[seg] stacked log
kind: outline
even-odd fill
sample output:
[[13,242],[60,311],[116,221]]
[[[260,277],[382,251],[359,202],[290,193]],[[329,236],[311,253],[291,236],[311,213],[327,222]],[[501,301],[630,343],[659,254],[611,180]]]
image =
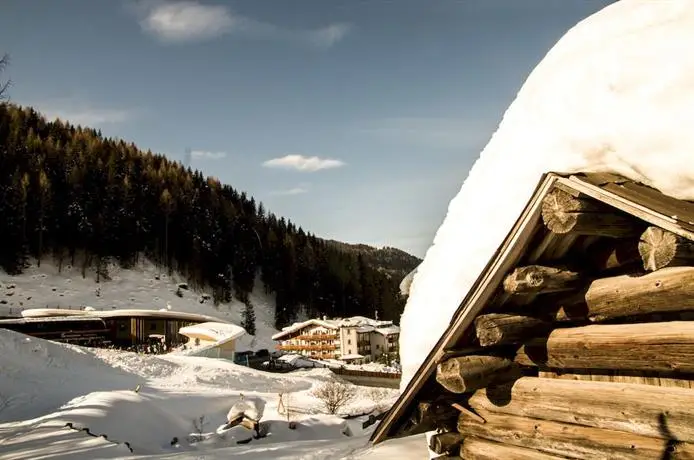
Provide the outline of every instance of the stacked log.
[[[543,200],[542,217],[546,230],[535,238],[536,247],[527,248],[523,264],[510,271],[500,285],[492,308],[484,309],[472,322],[458,348],[448,349],[437,366],[436,377],[441,397],[457,411],[457,426],[451,428],[449,411],[446,430],[431,437],[429,448],[443,458],[490,459],[546,459],[569,458],[592,459],[635,459],[694,458],[694,242],[644,222],[577,193],[556,189]],[[543,257],[543,251],[548,251],[558,242],[577,241],[574,250],[562,245],[563,258]]]

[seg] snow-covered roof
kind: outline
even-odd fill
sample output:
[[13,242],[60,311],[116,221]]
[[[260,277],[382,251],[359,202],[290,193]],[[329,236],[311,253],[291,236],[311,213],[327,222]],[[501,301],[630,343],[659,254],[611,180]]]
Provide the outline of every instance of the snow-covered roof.
[[348,354],[340,357],[341,360],[346,360],[359,359],[364,358],[364,356],[360,354]]
[[370,326],[377,327],[391,325],[393,321],[378,320],[361,316],[352,317],[334,320],[336,321],[339,327],[351,327]]
[[208,322],[182,327],[178,330],[180,334],[190,337],[203,337],[210,341],[216,342],[216,346],[222,344],[240,337],[247,333],[245,329],[237,325],[230,323]]
[[308,327],[313,326],[318,326],[323,327],[327,329],[337,329],[340,327],[331,320],[309,319],[309,320],[302,322],[295,323],[290,326],[286,327],[280,332],[272,336],[272,340],[277,340],[285,336]]
[[361,316],[356,316],[348,318],[328,319],[311,319],[302,322],[298,322],[286,327],[280,332],[271,336],[274,341],[298,331],[311,326],[318,326],[334,330],[346,327],[364,327],[368,326],[375,327],[387,326],[392,325],[392,321],[387,321],[377,320]]
[[22,316],[35,318],[44,317],[71,316],[82,316],[103,318],[134,317],[163,318],[204,322],[209,321],[224,323],[227,321],[205,315],[183,312],[166,311],[158,310],[136,309],[96,310],[73,310],[63,309],[38,308],[34,309],[27,309],[22,311]]
[[401,329],[397,326],[393,325],[388,327],[380,328],[375,329],[375,333],[376,332],[383,335],[388,335],[399,334]]
[[[529,75],[514,100],[500,119],[500,124],[475,162],[458,193],[449,203],[446,215],[417,271],[401,321],[401,361],[403,368],[401,390],[405,387],[448,326],[453,314],[522,212],[543,174],[550,171],[573,172],[613,172],[649,186],[677,199],[694,199],[694,132],[690,127],[694,114],[693,96],[694,56],[687,46],[694,38],[694,2],[687,0],[652,1],[623,0],[614,3],[575,25],[557,42]],[[471,225],[469,216],[479,216],[477,224]]]
[[372,326],[359,326],[361,327],[357,327],[356,332],[359,333],[365,333],[372,332],[376,329]]
[[409,294],[413,279],[417,271],[418,267],[416,267],[404,277],[399,285],[400,295],[407,297]]

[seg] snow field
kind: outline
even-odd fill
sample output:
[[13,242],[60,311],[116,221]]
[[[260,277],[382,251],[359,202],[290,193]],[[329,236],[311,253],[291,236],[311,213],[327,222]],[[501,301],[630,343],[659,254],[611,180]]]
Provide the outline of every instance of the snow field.
[[[0,403],[0,459],[82,459],[139,457],[172,458],[227,458],[244,455],[251,458],[346,458],[361,450],[364,456],[373,452],[365,446],[371,429],[361,430],[363,418],[348,420],[321,412],[319,403],[311,394],[311,389],[320,384],[337,379],[328,369],[313,369],[284,374],[272,374],[236,365],[227,361],[208,358],[167,355],[147,355],[104,349],[92,349],[51,342],[0,329],[0,394],[5,404]],[[268,436],[240,445],[236,442],[249,440],[253,432],[238,426],[219,436],[214,431],[226,421],[227,413],[242,393],[245,400],[260,399],[265,403],[262,423],[266,424]],[[357,387],[358,396],[343,412],[349,414],[363,414],[393,402],[397,395],[395,390]],[[279,410],[279,392],[286,394],[284,402],[289,405],[291,420],[299,424],[295,430],[289,429],[285,410]],[[201,442],[189,442],[191,435],[198,432],[194,424],[203,415]],[[87,427],[94,436],[66,427],[66,422],[78,429]],[[97,437],[103,432],[108,439]],[[134,450],[132,455],[124,442]]]

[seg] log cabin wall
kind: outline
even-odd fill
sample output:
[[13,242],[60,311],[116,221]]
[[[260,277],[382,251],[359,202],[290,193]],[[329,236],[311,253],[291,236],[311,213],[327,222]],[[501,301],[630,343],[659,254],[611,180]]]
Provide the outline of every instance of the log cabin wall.
[[430,440],[430,449],[445,458],[485,459],[639,459],[694,458],[694,242],[561,185],[545,196],[542,203],[542,221],[518,265],[505,276],[503,283],[461,339],[436,366],[435,387],[430,386],[425,399],[420,397],[411,424],[438,431]]

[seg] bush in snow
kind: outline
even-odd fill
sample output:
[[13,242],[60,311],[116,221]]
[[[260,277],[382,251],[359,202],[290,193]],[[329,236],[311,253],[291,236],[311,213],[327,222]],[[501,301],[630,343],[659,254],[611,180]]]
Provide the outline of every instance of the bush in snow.
[[191,434],[189,438],[189,442],[192,443],[200,441],[204,439],[204,428],[208,423],[205,419],[205,415],[202,415],[192,420],[192,424],[195,430],[195,433]]
[[344,406],[353,400],[356,396],[356,391],[355,387],[336,381],[331,381],[322,384],[312,390],[310,394],[314,397],[320,400],[329,414],[335,414]]

